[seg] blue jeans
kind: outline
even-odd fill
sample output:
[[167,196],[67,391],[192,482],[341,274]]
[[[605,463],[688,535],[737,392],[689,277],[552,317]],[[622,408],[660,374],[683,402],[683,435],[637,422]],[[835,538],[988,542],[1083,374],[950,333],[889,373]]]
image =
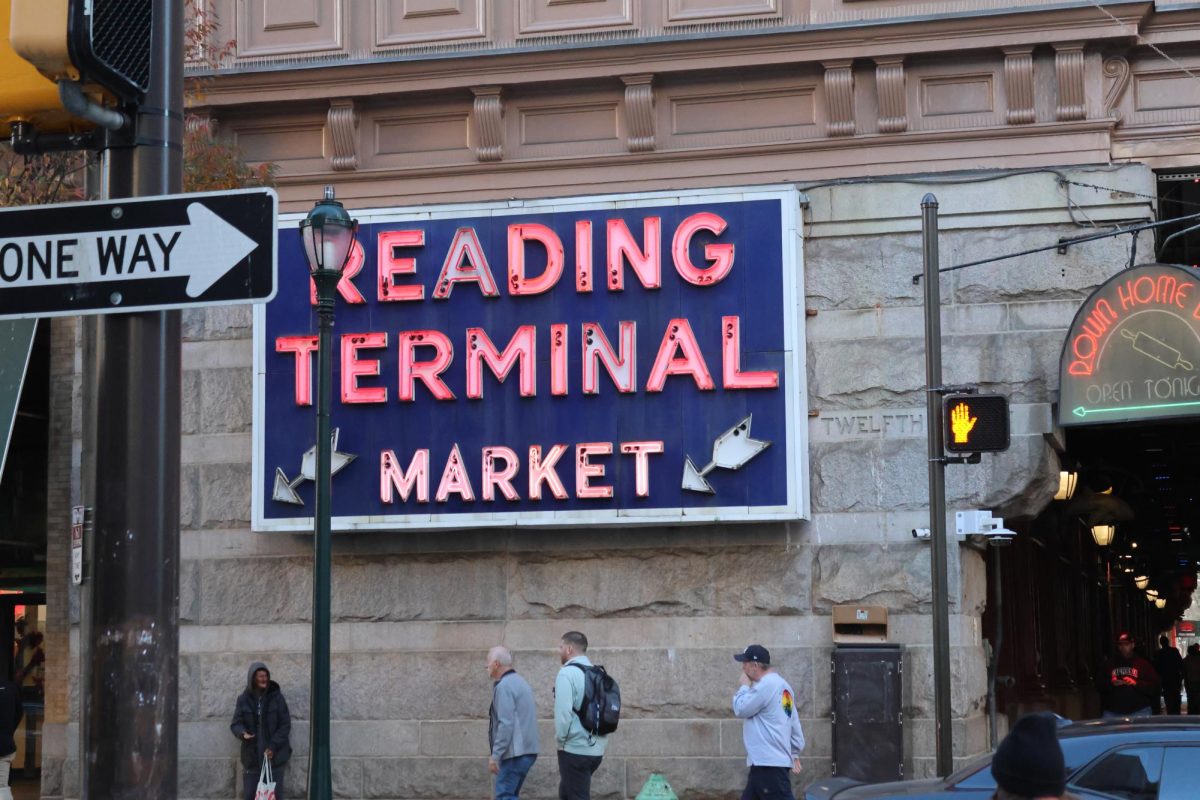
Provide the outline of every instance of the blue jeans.
[[496,800],[517,800],[521,788],[530,769],[537,758],[537,754],[528,754],[502,760],[499,766],[499,773],[495,776],[494,791]]

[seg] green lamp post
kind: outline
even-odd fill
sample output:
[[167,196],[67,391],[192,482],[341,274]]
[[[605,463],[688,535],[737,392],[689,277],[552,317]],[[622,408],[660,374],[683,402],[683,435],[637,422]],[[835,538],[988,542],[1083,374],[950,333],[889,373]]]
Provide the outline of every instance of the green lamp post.
[[330,648],[331,602],[331,438],[330,407],[332,403],[332,333],[337,286],[352,252],[358,224],[334,197],[333,186],[326,186],[324,197],[300,224],[300,232],[311,276],[316,286],[319,323],[316,460],[316,499],[314,519],[314,543],[310,744],[308,781],[310,800],[332,800],[330,739]]

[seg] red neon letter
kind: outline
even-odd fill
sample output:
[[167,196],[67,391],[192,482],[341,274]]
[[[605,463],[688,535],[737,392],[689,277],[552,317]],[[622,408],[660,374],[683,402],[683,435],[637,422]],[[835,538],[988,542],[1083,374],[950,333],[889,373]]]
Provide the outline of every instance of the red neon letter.
[[[438,331],[430,330],[401,331],[398,336],[399,350],[399,384],[398,399],[408,403],[414,399],[414,384],[416,380],[421,380],[437,400],[454,400],[454,394],[439,377],[448,367],[453,359],[453,346],[448,337]],[[417,361],[415,357],[416,347],[433,347],[436,351],[435,357],[429,361]]]
[[551,448],[545,462],[541,460],[542,450],[541,445],[531,445],[529,449],[529,496],[531,500],[540,500],[542,496],[541,491],[541,483],[546,482],[556,500],[566,499],[568,495],[554,467],[567,450],[566,444],[555,444]]
[[588,220],[577,220],[576,225],[576,275],[577,293],[590,293],[592,289],[592,223]]
[[622,454],[633,454],[635,458],[635,473],[636,493],[638,497],[649,497],[648,458],[649,454],[662,454],[664,450],[664,441],[636,441],[621,443],[620,450]]
[[385,231],[378,234],[378,299],[382,302],[407,301],[418,301],[424,298],[424,285],[398,285],[396,281],[398,275],[412,275],[416,273],[416,262],[414,257],[397,257],[394,252],[398,248],[408,248],[425,246],[425,231],[420,229],[416,230]]
[[764,371],[742,372],[740,368],[740,318],[736,316],[723,316],[722,320],[723,338],[723,389],[770,389],[777,388],[779,383],[778,373],[774,371]]
[[550,361],[551,383],[551,395],[556,396],[564,396],[568,394],[568,361],[567,356],[568,326],[564,324],[552,324],[550,328],[551,334],[551,356]]
[[391,450],[381,451],[380,496],[381,501],[389,504],[393,503],[393,488],[398,493],[402,502],[407,502],[415,486],[417,503],[427,503],[429,499],[429,449],[418,449],[414,453],[407,471],[401,470],[395,452]]
[[[499,487],[505,498],[510,501],[515,501],[521,499],[510,481],[517,475],[519,467],[519,461],[516,454],[512,449],[505,447],[484,447],[482,451],[482,498],[486,501],[493,501],[495,488]],[[496,463],[498,459],[503,461],[504,465],[502,469],[496,469]]]
[[467,471],[463,462],[459,446],[455,443],[447,460],[435,497],[436,502],[441,503],[447,502],[450,493],[458,493],[463,501],[474,502],[474,494]]
[[307,335],[279,336],[276,341],[276,351],[282,353],[290,352],[295,354],[294,365],[295,389],[295,404],[301,406],[312,406],[312,356],[318,348],[318,337]]
[[583,393],[588,394],[598,394],[598,362],[602,362],[620,393],[633,393],[636,389],[636,323],[632,321],[621,321],[619,325],[619,359],[599,325],[595,323],[583,323]]
[[484,296],[492,297],[500,295],[486,259],[483,249],[473,228],[458,228],[443,265],[433,292],[433,299],[448,299],[455,284],[461,282],[476,282]]
[[607,257],[608,289],[621,292],[624,285],[623,279],[624,273],[622,259],[626,258],[645,289],[658,289],[661,285],[661,219],[657,217],[644,218],[644,249],[639,248],[624,221],[620,219],[607,220]]
[[727,226],[726,221],[718,215],[708,212],[700,212],[685,219],[676,230],[673,240],[672,249],[674,265],[680,276],[690,283],[700,286],[706,286],[716,284],[725,278],[731,270],[734,262],[734,245],[730,243],[709,243],[704,246],[704,258],[710,262],[710,266],[703,268],[696,267],[691,261],[689,252],[691,240],[697,231],[704,230],[720,235]]
[[536,395],[536,356],[535,325],[519,326],[503,353],[498,352],[484,330],[480,328],[467,328],[467,397],[473,399],[483,398],[482,365],[485,361],[498,380],[503,382],[518,360],[520,361],[519,384],[521,397],[532,397]]
[[[561,240],[549,227],[540,224],[529,223],[508,225],[508,255],[509,289],[511,295],[534,295],[544,293],[555,286],[562,274],[564,261],[564,248]],[[544,246],[547,256],[546,268],[540,276],[533,278],[525,278],[525,241],[536,241]]]
[[[714,390],[714,384],[697,342],[687,319],[678,318],[670,321],[659,349],[646,386],[647,392],[661,392],[667,376],[672,375],[691,374],[698,388],[702,390]],[[673,357],[677,349],[683,353],[682,359]]]
[[[361,244],[356,240],[353,244],[345,269],[337,285],[337,289],[343,300],[350,304],[365,304],[365,299],[351,280],[360,273],[365,263],[365,256]],[[310,278],[310,304],[316,306],[317,298],[315,282]]]
[[590,478],[602,478],[605,474],[605,466],[601,464],[591,464],[589,458],[593,455],[604,455],[612,453],[612,443],[606,443],[593,442],[576,444],[576,497],[583,499],[612,498],[614,489],[611,485],[593,486],[589,483]]
[[380,372],[380,361],[376,359],[359,360],[358,349],[383,348],[387,346],[387,334],[383,332],[371,332],[360,334],[343,334],[341,338],[341,398],[343,403],[386,403],[387,395],[386,387],[358,387],[358,378],[364,376],[378,376]]

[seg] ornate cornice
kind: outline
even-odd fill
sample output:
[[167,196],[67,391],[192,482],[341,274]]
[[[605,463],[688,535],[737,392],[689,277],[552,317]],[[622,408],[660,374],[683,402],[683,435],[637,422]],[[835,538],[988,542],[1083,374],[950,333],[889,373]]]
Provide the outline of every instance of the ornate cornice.
[[1137,32],[1154,7],[1148,1],[1105,5],[1125,28],[1098,14],[1090,6],[998,11],[981,15],[939,17],[921,21],[876,20],[861,26],[840,25],[709,39],[702,48],[689,41],[670,40],[472,55],[375,56],[342,63],[267,63],[252,70],[218,72],[205,86],[205,104],[210,106],[307,101],[319,98],[387,96],[421,91],[443,91],[486,83],[509,86],[551,82],[564,83],[581,80],[615,79],[628,74],[666,75],[711,70],[819,63],[855,57],[913,56],[931,54],[947,57],[988,48],[1073,41],[1128,41],[1131,31]]
[[503,155],[504,137],[502,88],[498,86],[482,86],[470,88],[474,96],[473,115],[478,138],[475,148],[476,159],[481,162],[501,161]]
[[641,74],[620,77],[625,85],[624,99],[626,123],[627,127],[626,146],[630,152],[648,152],[655,149],[655,127],[653,81],[653,74]]
[[335,171],[352,171],[358,168],[357,139],[358,117],[353,99],[341,99],[330,102],[326,123],[332,145],[332,153],[330,159],[331,168]]
[[1033,68],[1032,47],[1004,48],[1004,69],[1007,107],[1006,114],[1006,122],[1012,125],[1032,123],[1036,121]]

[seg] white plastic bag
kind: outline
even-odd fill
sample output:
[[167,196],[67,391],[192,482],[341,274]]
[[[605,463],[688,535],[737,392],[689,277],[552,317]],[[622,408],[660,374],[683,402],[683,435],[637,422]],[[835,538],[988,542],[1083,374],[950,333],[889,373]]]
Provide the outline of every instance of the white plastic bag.
[[255,796],[255,800],[276,800],[275,786],[270,759],[264,755],[262,767],[261,768]]

